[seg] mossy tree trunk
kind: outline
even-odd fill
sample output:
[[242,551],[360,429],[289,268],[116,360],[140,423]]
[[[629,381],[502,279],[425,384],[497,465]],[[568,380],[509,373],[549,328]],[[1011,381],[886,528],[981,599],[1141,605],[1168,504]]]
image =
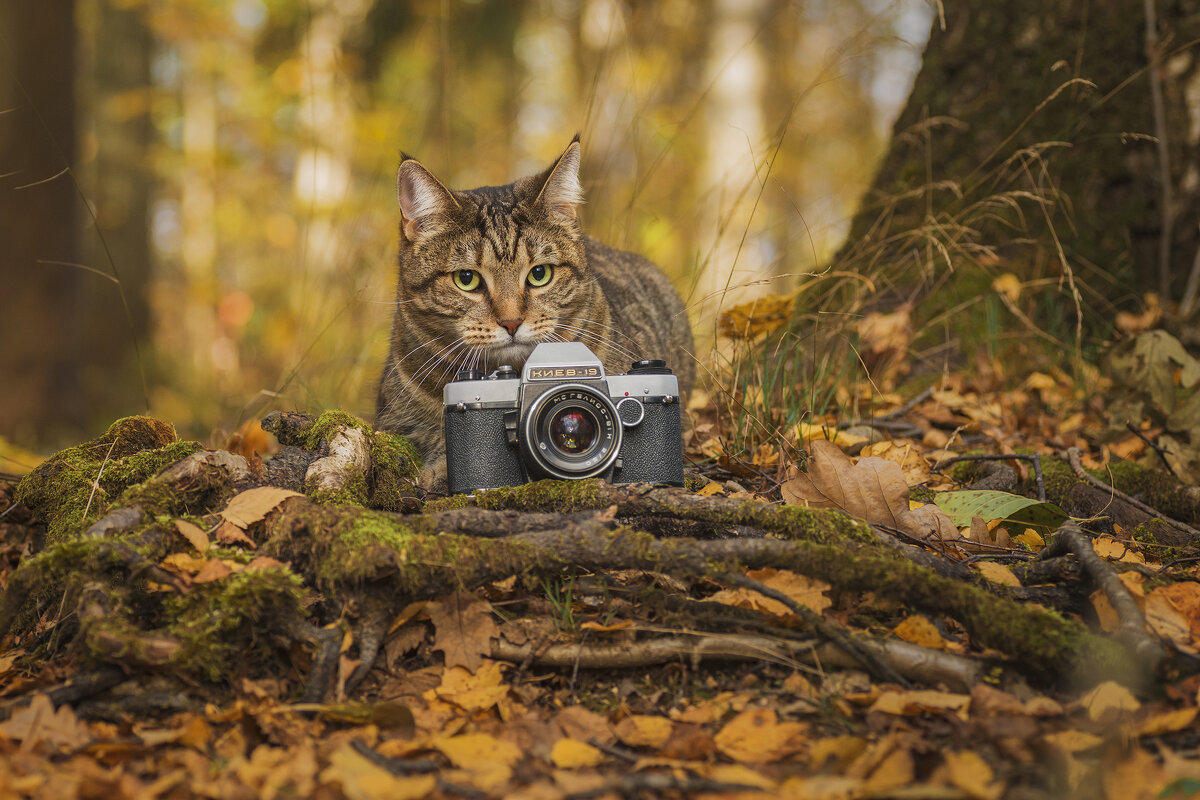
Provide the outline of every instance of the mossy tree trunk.
[[[1159,291],[1162,236],[1167,231],[1166,303],[1181,301],[1200,246],[1200,94],[1197,90],[1200,29],[1200,1],[1154,0],[1156,44],[1147,40],[1147,7],[1139,0],[1102,3],[968,0],[944,5],[944,18],[935,17],[923,63],[871,190],[864,199],[837,262],[857,268],[889,266],[891,278],[917,260],[922,268],[903,273],[940,294],[939,311],[977,297],[998,273],[1013,272],[1023,281],[1063,278],[1063,288],[1020,300],[1035,325],[1062,341],[1075,342],[1077,333],[1105,336],[1117,309],[1135,307],[1145,291]],[[1169,224],[1165,216],[1160,136],[1165,140],[1169,178]],[[1162,118],[1156,121],[1152,76],[1161,91]],[[999,304],[993,309],[1014,325],[1021,324]],[[1077,331],[1076,294],[1083,312],[1082,331]]]

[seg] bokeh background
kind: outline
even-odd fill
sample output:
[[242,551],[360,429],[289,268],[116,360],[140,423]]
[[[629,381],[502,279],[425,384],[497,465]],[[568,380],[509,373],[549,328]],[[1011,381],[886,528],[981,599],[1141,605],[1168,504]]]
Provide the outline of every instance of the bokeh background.
[[703,357],[713,356],[718,311],[760,293],[786,293],[839,248],[915,75],[935,7],[920,0],[525,0],[44,0],[2,4],[0,30],[0,239],[25,243],[0,254],[0,428],[7,469],[20,469],[20,447],[43,451],[93,435],[119,414],[147,412],[174,423],[182,435],[216,443],[269,409],[342,407],[370,417],[394,299],[397,217],[393,176],[402,150],[416,156],[453,188],[500,184],[548,165],[578,131],[584,142],[585,229],[611,244],[642,252],[665,268],[688,301]]

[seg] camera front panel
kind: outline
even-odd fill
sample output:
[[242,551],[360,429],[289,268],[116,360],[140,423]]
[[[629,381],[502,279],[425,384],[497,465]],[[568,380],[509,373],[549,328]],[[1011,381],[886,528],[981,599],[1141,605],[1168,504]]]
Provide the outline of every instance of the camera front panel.
[[519,429],[520,451],[525,468],[532,476],[560,479],[579,479],[608,475],[620,452],[623,432],[619,416],[603,382],[530,384],[523,388]]
[[514,410],[515,403],[503,407],[475,408],[466,405],[462,410],[454,406],[447,407],[444,413],[448,488],[451,493],[468,493],[481,489],[520,485],[527,481],[517,450],[507,442],[504,421],[505,412]]
[[681,419],[678,398],[645,397],[642,401],[643,416],[639,424],[625,429],[621,451],[620,466],[613,472],[612,483],[649,482],[683,486],[683,465]]

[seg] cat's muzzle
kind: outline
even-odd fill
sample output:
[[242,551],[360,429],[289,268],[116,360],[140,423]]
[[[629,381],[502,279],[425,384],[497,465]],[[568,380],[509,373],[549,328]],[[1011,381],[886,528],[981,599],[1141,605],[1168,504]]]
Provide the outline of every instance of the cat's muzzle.
[[599,359],[581,342],[539,344],[533,349],[520,374],[510,367],[502,367],[486,377],[479,370],[463,370],[444,388],[444,413],[448,484],[452,493],[515,485],[542,478],[564,479],[603,478],[615,483],[647,482],[683,485],[682,446],[678,380],[662,360],[635,361],[629,373],[607,375]]

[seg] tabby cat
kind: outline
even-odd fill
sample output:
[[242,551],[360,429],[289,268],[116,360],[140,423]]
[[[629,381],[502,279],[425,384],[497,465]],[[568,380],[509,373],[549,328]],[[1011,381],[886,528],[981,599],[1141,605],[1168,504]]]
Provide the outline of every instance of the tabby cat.
[[426,483],[444,476],[442,387],[462,368],[476,368],[487,372],[507,363],[518,370],[538,342],[580,341],[596,353],[608,372],[626,372],[638,358],[665,358],[679,378],[681,390],[687,393],[694,379],[691,330],[680,298],[665,275],[645,258],[608,247],[582,234],[577,211],[584,198],[579,178],[580,147],[578,135],[549,169],[505,186],[449,191],[418,161],[405,155],[398,170],[398,196],[401,213],[398,292],[390,348],[380,383],[376,425],[403,434],[417,446],[427,462]]

